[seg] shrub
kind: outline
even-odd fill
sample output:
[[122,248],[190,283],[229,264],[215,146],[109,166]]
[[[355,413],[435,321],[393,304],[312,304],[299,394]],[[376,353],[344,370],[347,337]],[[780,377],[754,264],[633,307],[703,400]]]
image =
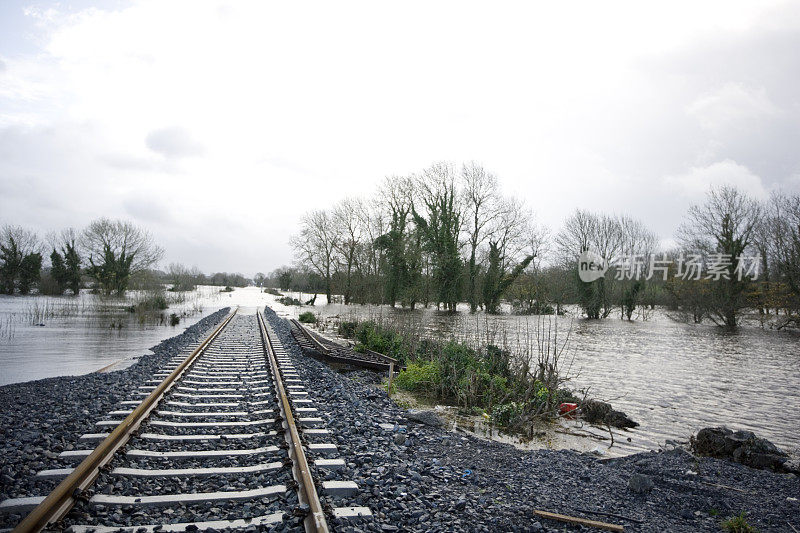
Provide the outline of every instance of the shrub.
[[283,296],[283,294],[279,292],[279,291],[273,288],[264,288],[263,292],[274,296],[281,297]]
[[232,292],[235,290],[230,286],[226,286],[226,287],[220,290],[220,292]]
[[286,296],[279,298],[276,300],[283,305],[290,306],[301,306],[302,302],[294,298]]
[[361,351],[367,349],[381,353],[397,359],[401,365],[406,362],[410,353],[410,348],[401,335],[391,330],[382,327],[373,322],[365,322],[358,324],[352,337],[357,341],[356,350]]
[[173,313],[172,313],[169,318],[169,322],[171,326],[175,326],[179,324],[180,320],[180,318],[177,314]]
[[157,292],[148,294],[143,298],[136,302],[134,309],[136,312],[145,313],[154,311],[167,309],[169,305],[166,297],[163,293]]
[[409,363],[405,369],[400,372],[393,382],[398,388],[416,392],[425,392],[432,393],[437,387],[440,382],[441,374],[441,370],[438,363],[434,361],[426,361],[428,362]]
[[350,339],[355,338],[356,330],[358,326],[358,322],[354,321],[343,321],[338,324],[337,332],[339,336]]
[[524,410],[523,404],[516,402],[510,402],[498,405],[492,410],[491,415],[492,421],[501,426],[510,426],[513,421],[523,414]]
[[745,512],[742,512],[738,515],[734,516],[723,522],[721,525],[723,529],[732,533],[758,533],[759,530],[748,523],[745,517]]
[[309,311],[305,312],[304,312],[299,315],[298,320],[303,323],[308,323],[313,324],[317,322],[317,319],[313,312]]

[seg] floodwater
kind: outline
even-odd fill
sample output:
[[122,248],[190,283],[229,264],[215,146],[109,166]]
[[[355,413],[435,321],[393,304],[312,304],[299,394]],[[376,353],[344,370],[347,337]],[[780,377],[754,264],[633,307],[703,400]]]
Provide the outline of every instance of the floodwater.
[[[319,297],[314,310],[331,322],[339,319],[364,318],[391,319],[423,331],[425,335],[442,338],[493,338],[500,346],[525,346],[530,339],[535,345],[537,322],[544,328],[558,328],[559,344],[566,342],[566,348],[561,357],[561,368],[571,376],[570,387],[589,389],[589,396],[607,401],[642,425],[631,431],[614,430],[615,448],[610,453],[626,453],[663,447],[668,440],[683,441],[703,427],[726,425],[731,428],[750,430],[795,455],[800,448],[800,332],[762,329],[756,325],[747,325],[732,334],[714,326],[677,323],[656,310],[647,321],[629,322],[614,318],[596,321],[565,317],[488,316],[481,313],[472,316],[462,308],[457,314],[441,313],[431,309],[410,311],[374,306],[319,305]],[[466,424],[497,438],[503,437],[483,422],[467,420]],[[588,426],[578,429],[572,424],[571,430],[609,436],[607,431]]]
[[[178,326],[170,326],[159,317],[142,321],[138,315],[129,312],[124,308],[135,302],[138,294],[132,290],[126,298],[102,298],[84,291],[76,297],[24,296],[0,296],[0,385],[57,376],[85,374],[109,367],[116,369],[131,363],[161,341],[178,334],[204,317],[224,307],[244,306],[245,311],[265,304],[269,301],[259,288],[236,288],[232,293],[220,292],[220,287],[201,286],[194,291],[178,294],[179,300],[161,313],[167,319],[172,312],[182,317]],[[168,292],[168,299],[177,295]]]

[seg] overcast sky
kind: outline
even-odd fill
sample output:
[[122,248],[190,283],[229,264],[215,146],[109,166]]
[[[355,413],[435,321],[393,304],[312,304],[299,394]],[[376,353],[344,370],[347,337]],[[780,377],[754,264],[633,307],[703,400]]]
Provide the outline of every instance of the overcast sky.
[[176,260],[208,271],[266,272],[292,260],[288,240],[304,210],[325,207],[344,196],[370,195],[383,176],[415,172],[435,161],[479,161],[499,176],[505,192],[525,199],[542,223],[557,231],[564,217],[577,208],[629,214],[643,220],[664,239],[670,239],[689,205],[701,198],[711,183],[731,182],[761,198],[774,189],[800,190],[800,3],[766,1],[670,2],[442,2],[239,2],[161,1],[47,2],[6,0],[0,3],[0,222],[24,225],[42,232],[82,225],[99,216],[128,218],[148,228],[167,252],[164,264]]

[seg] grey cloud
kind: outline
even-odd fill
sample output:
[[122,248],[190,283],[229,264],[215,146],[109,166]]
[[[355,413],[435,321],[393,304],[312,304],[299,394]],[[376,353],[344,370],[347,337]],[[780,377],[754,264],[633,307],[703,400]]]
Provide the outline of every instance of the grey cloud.
[[172,222],[172,217],[167,206],[162,203],[158,198],[151,196],[133,196],[123,200],[123,206],[127,213],[137,220],[145,222],[160,223],[168,223]]
[[[772,14],[769,20],[743,32],[736,32],[691,43],[682,50],[651,59],[639,66],[645,74],[662,87],[682,87],[673,91],[669,104],[676,113],[655,122],[661,131],[639,137],[635,152],[649,161],[657,161],[665,155],[677,161],[695,160],[696,165],[728,159],[735,160],[762,177],[768,185],[785,185],[790,176],[800,171],[800,158],[795,147],[800,143],[800,103],[797,96],[800,84],[800,9],[795,6]],[[692,113],[698,102],[708,95],[722,94],[732,86],[740,87],[763,99],[763,112],[740,117],[735,121],[709,131],[701,118]]]
[[205,152],[205,148],[191,137],[190,133],[184,129],[179,127],[173,127],[154,130],[149,133],[145,140],[146,145],[150,150],[170,158],[176,158],[201,155]]
[[7,66],[5,62],[1,59],[0,60],[0,73],[2,73],[6,71],[7,70]]

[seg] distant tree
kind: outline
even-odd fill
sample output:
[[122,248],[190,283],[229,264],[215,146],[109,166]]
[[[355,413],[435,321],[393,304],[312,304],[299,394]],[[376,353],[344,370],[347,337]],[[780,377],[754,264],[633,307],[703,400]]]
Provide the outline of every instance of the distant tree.
[[38,282],[41,274],[42,256],[39,252],[34,253],[30,253],[24,256],[20,264],[19,273],[19,290],[21,294],[28,294],[33,284]]
[[736,327],[741,309],[747,305],[745,291],[750,282],[746,276],[740,276],[737,268],[745,258],[745,254],[751,249],[762,212],[761,205],[734,187],[724,186],[709,190],[705,203],[694,205],[690,208],[685,221],[679,228],[679,238],[686,251],[694,252],[703,255],[707,278],[709,265],[715,264],[715,273],[711,285],[711,300],[708,306],[710,310],[709,318],[719,325],[731,329]]
[[412,212],[417,229],[420,233],[425,251],[430,254],[432,264],[437,304],[444,304],[447,310],[454,311],[460,296],[461,280],[461,263],[459,238],[462,229],[463,213],[461,202],[462,197],[456,189],[454,172],[451,166],[445,163],[435,163],[421,174],[417,180],[418,201],[412,207]]
[[770,199],[762,225],[768,243],[766,247],[771,257],[771,264],[774,269],[774,277],[768,278],[769,284],[764,289],[767,304],[777,309],[782,307],[789,316],[788,321],[800,322],[800,195],[792,195],[775,192]]
[[258,287],[262,287],[266,279],[266,278],[265,274],[261,272],[257,272],[254,277],[253,281]]
[[4,294],[13,294],[15,290],[15,282],[18,276],[23,256],[20,251],[16,241],[13,237],[10,237],[0,245],[0,286]]
[[[27,293],[30,289],[30,285],[39,279],[41,264],[41,256],[39,252],[39,241],[37,235],[31,231],[19,226],[5,225],[0,231],[0,290],[7,294],[13,294],[18,282],[21,292]],[[37,256],[39,268],[36,268]]]
[[353,275],[355,268],[362,237],[362,227],[359,215],[360,206],[358,200],[350,199],[343,199],[333,208],[332,221],[336,226],[335,232],[338,236],[335,247],[340,265],[345,278],[343,290],[344,304],[350,304],[353,287]]
[[294,276],[294,272],[292,268],[287,266],[281,266],[270,274],[271,283],[276,284],[278,289],[285,290],[290,290]]
[[64,244],[63,253],[67,287],[72,291],[74,295],[78,295],[81,287],[81,258],[77,250],[74,238],[71,238]]
[[565,222],[563,227],[556,239],[560,259],[563,265],[572,272],[580,305],[587,317],[591,319],[606,318],[612,311],[611,293],[606,286],[614,282],[606,276],[589,283],[581,281],[578,274],[578,257],[580,253],[589,250],[596,252],[608,265],[616,262],[622,250],[623,239],[621,225],[618,219],[611,216],[596,214],[577,209]]
[[51,265],[50,274],[55,282],[56,286],[56,291],[59,295],[63,294],[66,289],[68,281],[67,270],[65,266],[64,259],[60,253],[55,248],[50,255]]
[[290,242],[300,260],[308,265],[324,279],[327,302],[332,303],[332,280],[336,267],[336,260],[335,255],[339,240],[338,228],[334,224],[330,213],[323,210],[314,210],[304,215],[301,222],[301,233],[293,237]]
[[405,294],[409,292],[409,273],[407,251],[407,246],[410,241],[410,221],[412,206],[413,184],[412,179],[405,177],[392,176],[386,178],[379,192],[381,200],[385,206],[388,214],[387,219],[388,231],[374,239],[374,247],[382,253],[385,262],[384,289],[385,302],[394,307],[398,300],[403,301],[408,299]]
[[483,288],[484,305],[487,313],[497,313],[499,309],[500,299],[505,292],[534,259],[533,255],[529,255],[522,260],[511,272],[507,272],[503,265],[502,256],[498,243],[490,240],[489,244],[490,248],[489,253],[489,264],[485,278]]
[[497,178],[475,162],[463,165],[461,172],[465,223],[469,253],[468,260],[468,275],[467,300],[473,313],[477,310],[479,303],[478,278],[480,267],[478,263],[478,252],[479,248],[489,236],[492,225],[502,214],[499,195]]
[[631,321],[634,310],[641,304],[647,288],[646,270],[650,259],[655,252],[658,242],[658,237],[641,222],[626,216],[622,216],[618,219],[621,244],[621,254],[629,264],[624,267],[626,271],[622,272],[621,279],[616,280],[617,302],[620,306],[622,316]]
[[103,293],[108,295],[114,293],[122,296],[127,289],[131,275],[149,268],[160,260],[163,255],[163,249],[156,244],[149,232],[127,221],[102,218],[94,221],[83,231],[81,241],[84,249],[89,258],[90,265],[86,272],[94,279]]
[[167,273],[167,280],[172,284],[171,291],[182,292],[195,290],[197,283],[197,275],[200,271],[196,269],[191,270],[182,264],[178,263],[172,263],[168,266]]

